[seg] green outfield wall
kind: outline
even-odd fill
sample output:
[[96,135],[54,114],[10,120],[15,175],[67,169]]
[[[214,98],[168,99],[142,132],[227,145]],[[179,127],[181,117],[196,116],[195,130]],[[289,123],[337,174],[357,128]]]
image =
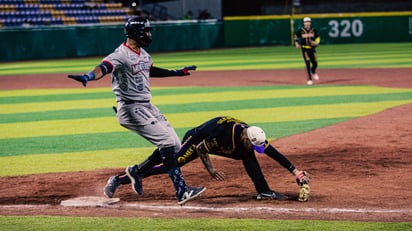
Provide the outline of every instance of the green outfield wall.
[[[355,43],[410,42],[412,41],[412,12],[400,12],[396,13],[369,13],[330,15],[309,15],[312,19],[314,27],[318,29],[321,35],[321,43],[326,44]],[[295,29],[302,25],[303,27],[302,17],[301,17],[294,20]]]
[[[152,33],[154,40],[147,51],[156,52],[206,49],[224,47],[245,46],[291,45],[293,32],[302,25],[302,18],[308,16],[312,18],[313,26],[319,30],[321,37],[321,44],[362,43],[407,42],[412,42],[412,12],[392,12],[390,13],[371,13],[329,14],[293,15],[271,16],[225,17],[223,21],[213,20],[201,22],[193,21],[181,21],[152,23],[155,29]],[[122,25],[89,25],[85,26],[58,26],[23,28],[0,28],[0,61],[9,61],[39,59],[47,59],[73,57],[102,56],[112,52],[125,38]]]
[[[89,25],[85,26],[55,26],[24,28],[4,28],[0,29],[0,61],[8,61],[38,59],[44,59],[91,56],[100,56],[105,55],[111,52],[125,40],[124,30],[123,25]],[[197,22],[157,23],[152,27],[156,28],[152,31],[153,39],[153,43],[146,49],[151,52],[158,52],[182,50],[192,50],[214,48],[223,46],[223,27],[221,22],[215,21],[207,22]]]
[[412,42],[412,12],[392,12],[390,13],[362,13],[340,14],[311,14],[307,15],[267,16],[227,17],[224,18],[224,32],[225,46],[248,46],[271,45],[284,45],[291,44],[291,39],[295,30],[303,26],[302,18],[308,16],[312,18],[312,26],[319,30],[322,44],[358,43],[403,42]]

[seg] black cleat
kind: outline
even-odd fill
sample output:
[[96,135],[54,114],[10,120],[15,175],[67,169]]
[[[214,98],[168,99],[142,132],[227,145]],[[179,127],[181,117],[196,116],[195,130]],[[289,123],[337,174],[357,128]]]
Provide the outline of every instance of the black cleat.
[[143,191],[142,182],[143,177],[142,175],[138,173],[138,170],[137,165],[135,165],[126,168],[126,173],[130,179],[132,184],[132,187],[135,192],[140,195],[143,195]]
[[120,183],[117,177],[115,176],[113,176],[108,179],[107,183],[104,188],[104,195],[109,198],[111,198],[113,197],[116,190],[120,185]]

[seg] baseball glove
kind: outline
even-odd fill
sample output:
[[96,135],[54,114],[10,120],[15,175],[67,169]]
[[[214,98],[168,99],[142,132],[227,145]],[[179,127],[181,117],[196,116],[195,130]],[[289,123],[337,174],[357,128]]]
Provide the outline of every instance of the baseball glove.
[[304,184],[300,186],[299,194],[298,197],[298,201],[303,202],[305,202],[309,200],[310,191],[310,187],[309,184]]
[[296,181],[300,189],[299,190],[298,201],[304,202],[308,201],[310,193],[310,189],[309,182],[310,179],[309,174],[305,171],[303,171],[297,176]]

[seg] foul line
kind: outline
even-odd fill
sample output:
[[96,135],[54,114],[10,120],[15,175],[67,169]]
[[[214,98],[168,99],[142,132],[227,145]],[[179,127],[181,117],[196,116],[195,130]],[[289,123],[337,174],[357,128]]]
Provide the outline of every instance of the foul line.
[[[125,208],[126,207],[141,209],[154,210],[183,210],[217,212],[263,212],[286,213],[294,213],[298,212],[315,213],[329,213],[333,214],[346,213],[412,213],[412,209],[378,209],[356,208],[298,208],[276,207],[214,207],[192,206],[182,205],[184,206],[174,205],[152,205],[133,203],[127,203],[123,204],[118,204],[99,206],[84,205],[74,206],[70,207],[101,207],[113,209]],[[32,208],[34,209],[39,208],[50,207],[54,207],[54,205],[46,204],[41,205],[0,205],[0,208]]]
[[129,207],[133,207],[143,209],[155,209],[160,210],[169,209],[180,210],[184,209],[189,210],[208,211],[217,212],[255,212],[259,211],[260,212],[264,211],[268,212],[291,213],[301,212],[318,213],[412,213],[412,209],[369,209],[347,208],[302,208],[268,207],[222,207],[218,208],[197,206],[188,206],[168,205],[164,206],[154,205],[145,205],[133,203],[129,203],[121,206]]

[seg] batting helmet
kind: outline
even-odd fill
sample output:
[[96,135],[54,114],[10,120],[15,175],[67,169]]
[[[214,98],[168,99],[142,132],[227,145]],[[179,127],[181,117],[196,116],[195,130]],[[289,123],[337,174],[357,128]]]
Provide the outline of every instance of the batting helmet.
[[152,41],[151,34],[149,33],[151,29],[149,20],[141,17],[131,17],[133,18],[129,18],[125,25],[125,28],[124,28],[126,36],[131,39],[136,40],[134,41],[138,42],[141,47],[145,47],[149,45]]

